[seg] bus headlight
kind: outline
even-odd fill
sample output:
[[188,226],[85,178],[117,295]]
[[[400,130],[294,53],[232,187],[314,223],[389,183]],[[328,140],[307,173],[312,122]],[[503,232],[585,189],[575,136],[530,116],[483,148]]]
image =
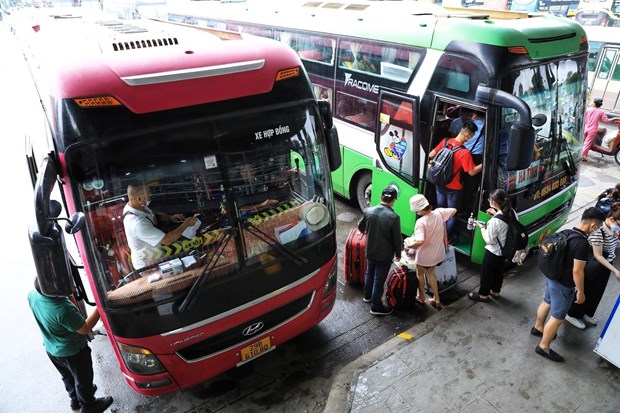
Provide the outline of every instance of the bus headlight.
[[146,349],[132,346],[118,342],[117,343],[120,351],[127,368],[132,372],[136,374],[146,375],[164,372],[165,370],[161,364],[152,352]]
[[325,298],[329,295],[331,294],[335,287],[337,282],[337,263],[336,261],[330,270],[330,271],[324,287],[323,298]]

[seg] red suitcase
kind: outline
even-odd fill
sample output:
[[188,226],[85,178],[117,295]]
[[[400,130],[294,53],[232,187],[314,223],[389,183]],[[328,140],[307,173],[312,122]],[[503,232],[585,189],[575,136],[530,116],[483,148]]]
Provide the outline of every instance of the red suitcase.
[[345,280],[351,282],[364,283],[365,279],[366,267],[365,246],[366,248],[366,234],[360,232],[357,228],[353,228],[348,235],[345,243],[344,260],[344,268]]

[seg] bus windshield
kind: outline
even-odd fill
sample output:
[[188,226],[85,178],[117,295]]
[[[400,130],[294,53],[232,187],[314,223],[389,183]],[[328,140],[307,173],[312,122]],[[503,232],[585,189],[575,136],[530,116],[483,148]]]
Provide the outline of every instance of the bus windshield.
[[[531,165],[526,171],[508,172],[506,181],[501,186],[510,191],[518,190],[538,181],[562,172],[565,167],[565,161],[569,155],[576,158],[581,147],[583,132],[582,128],[586,97],[586,81],[587,72],[584,60],[572,60],[568,59],[518,70],[506,76],[507,90],[527,103],[531,109],[532,116],[541,115],[546,116],[546,122],[537,128],[536,145]],[[500,131],[505,135],[518,116],[514,110],[503,108]],[[500,146],[500,167],[505,156]],[[563,145],[559,130],[568,145]]]
[[[76,194],[89,222],[85,243],[98,268],[90,268],[93,276],[112,306],[167,300],[190,287],[201,276],[207,280],[203,288],[219,294],[231,283],[242,283],[244,277],[252,277],[252,291],[242,294],[247,303],[307,275],[302,271],[277,271],[285,267],[295,268],[295,263],[328,259],[318,253],[306,259],[304,250],[333,230],[334,219],[328,207],[329,170],[324,146],[317,142],[318,116],[310,104],[291,107],[270,109],[245,114],[241,123],[237,113],[203,119],[179,116],[175,123],[153,124],[100,139],[92,135],[67,149],[66,156]],[[197,218],[196,224],[185,229],[181,238],[169,244],[139,242],[132,239],[137,224],[130,224],[144,215],[164,234],[180,226],[178,215]],[[137,210],[128,206],[128,186],[146,189],[151,200]],[[125,114],[106,119],[112,124],[121,122]],[[217,309],[223,312],[240,302],[229,302]]]

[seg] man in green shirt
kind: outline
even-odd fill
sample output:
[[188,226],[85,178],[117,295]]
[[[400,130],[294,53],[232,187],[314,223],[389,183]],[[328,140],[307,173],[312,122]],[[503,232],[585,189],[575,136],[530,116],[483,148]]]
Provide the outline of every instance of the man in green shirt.
[[112,397],[94,398],[96,388],[93,384],[93,373],[91,351],[88,345],[87,336],[100,318],[97,308],[86,320],[68,297],[50,297],[43,295],[37,279],[35,279],[35,289],[28,294],[28,302],[43,336],[43,343],[49,358],[61,375],[66,389],[70,397],[72,410],[80,409],[82,413],[97,413],[105,411],[113,401]]

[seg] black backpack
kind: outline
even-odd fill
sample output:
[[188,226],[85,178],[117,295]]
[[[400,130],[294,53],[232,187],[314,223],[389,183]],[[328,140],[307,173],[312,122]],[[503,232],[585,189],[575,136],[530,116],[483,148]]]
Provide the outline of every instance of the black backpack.
[[509,260],[513,260],[514,257],[517,251],[524,250],[528,248],[529,237],[526,229],[524,225],[520,223],[514,212],[508,217],[503,214],[494,215],[494,217],[500,220],[508,225],[508,230],[505,245],[502,245],[498,237],[497,241],[504,257]]
[[547,278],[556,280],[568,275],[572,270],[572,265],[567,265],[566,260],[566,250],[570,239],[578,237],[584,237],[584,235],[574,230],[563,230],[558,232],[546,235],[541,241],[539,245],[538,264],[540,269]]
[[430,162],[427,169],[426,180],[439,187],[445,187],[454,177],[453,160],[454,162],[454,153],[463,148],[463,145],[459,145],[455,147],[448,147],[448,139],[446,138],[444,142],[444,145]]

